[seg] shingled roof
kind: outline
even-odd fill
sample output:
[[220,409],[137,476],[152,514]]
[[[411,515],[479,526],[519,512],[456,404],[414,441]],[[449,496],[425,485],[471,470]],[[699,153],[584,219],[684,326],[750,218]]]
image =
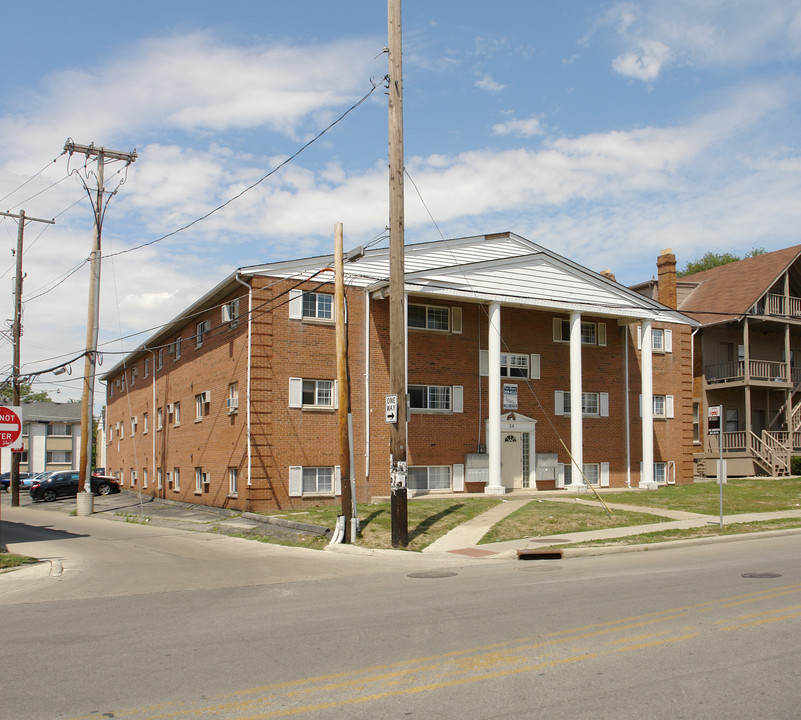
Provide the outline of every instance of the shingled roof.
[[776,281],[801,254],[801,244],[780,250],[752,257],[679,278],[679,285],[698,284],[680,304],[679,311],[706,325],[718,324],[740,319],[773,285]]

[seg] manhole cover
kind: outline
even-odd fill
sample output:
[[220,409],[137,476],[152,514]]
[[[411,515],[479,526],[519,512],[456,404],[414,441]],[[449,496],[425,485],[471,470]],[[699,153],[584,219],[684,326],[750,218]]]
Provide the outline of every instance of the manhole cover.
[[422,579],[443,578],[457,576],[458,573],[450,571],[431,570],[433,571],[425,571],[410,573],[407,577],[411,578]]
[[766,572],[753,572],[751,573],[743,573],[740,577],[747,578],[755,578],[759,579],[770,578],[777,578],[782,576],[778,573]]

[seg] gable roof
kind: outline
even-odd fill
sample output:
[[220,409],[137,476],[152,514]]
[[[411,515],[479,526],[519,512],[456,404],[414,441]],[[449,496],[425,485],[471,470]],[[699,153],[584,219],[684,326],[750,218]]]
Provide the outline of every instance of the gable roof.
[[681,284],[697,283],[697,287],[679,304],[679,310],[705,325],[719,324],[739,319],[748,313],[751,308],[771,287],[776,281],[801,255],[801,244],[780,250],[748,258],[679,278]]
[[[630,321],[642,318],[696,326],[698,322],[680,313],[513,233],[501,233],[406,245],[404,249],[405,291],[414,296],[446,297],[471,302],[499,302],[504,304],[566,312],[572,311]],[[103,381],[117,373],[122,366],[148,350],[167,343],[195,314],[214,307],[243,285],[240,279],[257,276],[291,279],[301,282],[312,277],[319,282],[334,282],[333,270],[321,274],[321,270],[332,267],[334,258],[329,255],[244,267],[237,270],[159,330],[140,346],[102,376]],[[345,265],[346,285],[365,289],[380,297],[388,293],[390,256],[388,247],[368,250]]]

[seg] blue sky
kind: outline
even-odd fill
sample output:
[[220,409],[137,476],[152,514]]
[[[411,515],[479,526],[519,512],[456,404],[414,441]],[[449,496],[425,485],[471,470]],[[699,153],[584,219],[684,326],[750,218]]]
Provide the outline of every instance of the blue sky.
[[[26,225],[23,373],[44,369],[81,352],[85,341],[88,266],[79,267],[90,251],[92,211],[74,171],[79,164],[60,155],[66,138],[139,154],[108,208],[104,226],[104,253],[117,253],[158,238],[207,213],[269,172],[380,83],[368,100],[290,163],[211,218],[147,248],[107,258],[103,265],[100,339],[107,368],[148,336],[134,334],[166,322],[237,267],[332,251],[334,223],[344,223],[346,248],[361,245],[381,234],[387,223],[387,107],[381,81],[386,73],[386,5],[382,0],[215,2],[205,0],[122,3],[44,1],[4,3],[0,85],[0,209],[56,220],[56,226]],[[516,232],[596,271],[611,267],[620,282],[631,284],[652,277],[660,249],[672,247],[681,265],[709,250],[742,254],[757,246],[772,250],[798,243],[801,224],[801,6],[788,0],[603,2],[407,0],[403,3],[405,164],[421,195],[406,182],[406,242],[506,231]],[[60,400],[79,397],[81,365],[69,376],[42,376],[36,384]],[[9,249],[0,271],[11,285],[16,222],[0,221],[0,241]],[[2,342],[2,376],[10,374],[11,343]],[[109,165],[106,187],[115,188],[121,166]],[[5,294],[5,319],[13,317],[11,294]]]

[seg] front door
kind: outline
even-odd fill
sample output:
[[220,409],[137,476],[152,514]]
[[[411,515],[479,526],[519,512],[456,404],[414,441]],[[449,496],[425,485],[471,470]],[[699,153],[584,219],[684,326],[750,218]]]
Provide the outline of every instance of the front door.
[[509,489],[518,488],[522,488],[523,473],[522,452],[521,433],[511,432],[503,432],[502,437],[501,460],[501,480],[503,487]]

